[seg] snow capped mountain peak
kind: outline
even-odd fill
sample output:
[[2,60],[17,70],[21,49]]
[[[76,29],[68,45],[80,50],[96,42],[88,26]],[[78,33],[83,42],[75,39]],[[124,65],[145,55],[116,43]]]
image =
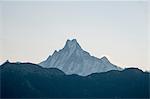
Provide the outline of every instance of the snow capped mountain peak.
[[74,49],[78,48],[81,49],[81,48],[76,39],[69,40],[69,38],[66,43],[64,48],[68,48],[73,50]]
[[115,65],[111,64],[107,58],[105,56],[100,59],[90,55],[90,54],[82,49],[76,39],[71,39],[73,40],[67,40],[65,45],[63,49],[59,50],[57,53],[56,49],[52,56],[50,56],[44,61],[39,64],[40,65],[43,67],[50,68],[57,68],[61,70],[67,74],[76,74],[84,76],[88,75],[92,73],[101,72],[105,72],[111,70],[121,70]]

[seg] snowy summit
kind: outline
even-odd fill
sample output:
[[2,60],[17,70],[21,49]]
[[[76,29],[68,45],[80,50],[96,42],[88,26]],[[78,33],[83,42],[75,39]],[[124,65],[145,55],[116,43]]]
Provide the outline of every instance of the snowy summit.
[[104,72],[112,70],[121,70],[121,68],[117,66],[112,64],[105,56],[101,58],[100,59],[90,55],[89,53],[83,50],[79,44],[76,39],[72,39],[74,40],[67,40],[67,41],[63,49],[59,50],[58,53],[55,49],[55,52],[44,61],[39,64],[41,66],[47,68],[57,68],[63,71],[67,74],[77,74],[83,76],[85,76],[94,73],[100,72]]

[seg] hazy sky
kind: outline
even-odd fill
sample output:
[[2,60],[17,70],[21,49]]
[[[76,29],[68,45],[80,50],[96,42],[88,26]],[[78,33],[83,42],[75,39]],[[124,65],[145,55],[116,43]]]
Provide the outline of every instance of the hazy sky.
[[83,49],[87,51],[92,55],[100,58],[105,55],[112,63],[123,67],[134,66],[139,68],[148,69],[150,70],[150,65],[148,62],[148,3],[145,1],[142,2],[138,1],[126,1],[121,2],[117,1],[106,1],[108,2],[100,1],[85,1],[83,2],[79,1],[77,2],[73,1],[71,2],[67,1],[45,2],[40,1],[38,2],[32,1],[28,2],[24,2],[12,1],[14,2],[6,1],[0,2],[0,63],[1,63],[8,59],[11,61],[17,61],[38,63],[44,60],[56,50],[63,48],[67,39],[76,38],[79,43]]

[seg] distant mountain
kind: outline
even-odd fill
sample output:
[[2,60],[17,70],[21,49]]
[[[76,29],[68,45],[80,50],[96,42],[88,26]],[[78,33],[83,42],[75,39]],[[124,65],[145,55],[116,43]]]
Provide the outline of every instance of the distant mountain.
[[11,63],[7,62],[0,66],[1,82],[1,98],[149,98],[149,81],[150,73],[141,71],[141,70],[134,68],[129,68],[122,71],[114,70],[113,70],[106,72],[100,73],[96,73],[86,76],[81,76],[73,74],[71,75],[67,75],[61,71],[55,68],[49,68],[47,69],[37,65],[29,63]]
[[52,67],[57,68],[61,70],[67,74],[76,74],[84,76],[88,75],[92,73],[100,72],[104,72],[112,70],[121,70],[121,68],[109,62],[109,61],[105,56],[100,59],[90,55],[90,54],[82,49],[78,43],[76,39],[72,39],[74,40],[67,40],[67,41],[63,49],[62,49],[57,52],[56,49],[52,56],[50,56],[44,61],[39,64],[41,66],[46,68],[50,68]]

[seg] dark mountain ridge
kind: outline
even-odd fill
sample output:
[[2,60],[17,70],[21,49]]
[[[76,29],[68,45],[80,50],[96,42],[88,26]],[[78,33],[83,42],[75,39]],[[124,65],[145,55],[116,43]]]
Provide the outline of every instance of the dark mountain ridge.
[[136,68],[128,68],[124,70],[120,71],[116,70],[112,70],[107,72],[99,73],[94,73],[90,75],[86,76],[80,76],[75,74],[69,75],[67,75],[60,70],[55,68],[49,68],[47,69],[35,64],[27,63],[12,63],[6,62],[0,66],[1,80],[1,98],[149,98],[149,85],[150,73],[146,72],[144,72]]

